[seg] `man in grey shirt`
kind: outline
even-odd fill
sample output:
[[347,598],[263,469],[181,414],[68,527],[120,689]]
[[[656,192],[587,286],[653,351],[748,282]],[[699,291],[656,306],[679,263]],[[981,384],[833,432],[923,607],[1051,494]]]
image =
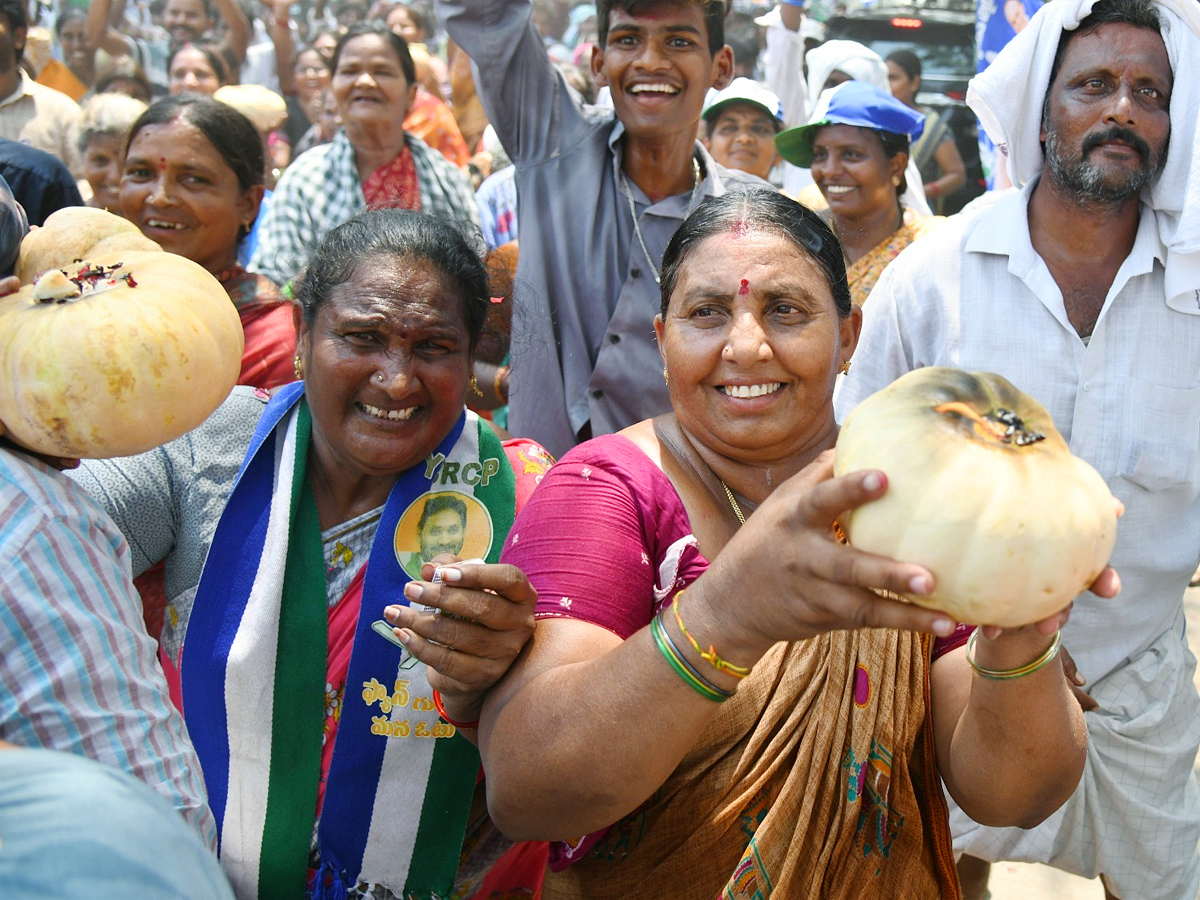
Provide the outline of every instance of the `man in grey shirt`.
[[631,13],[629,0],[602,0],[598,4],[599,42],[591,64],[596,84],[610,87],[614,110],[583,106],[554,69],[531,19],[531,0],[439,0],[439,12],[450,35],[474,60],[483,105],[515,167],[521,218],[520,257],[516,273],[509,428],[514,434],[533,437],[557,456],[592,434],[610,433],[670,408],[652,323],[660,304],[659,269],[665,246],[683,220],[706,196],[719,195],[737,184],[765,185],[764,181],[718,165],[695,138],[707,89],[724,87],[732,77],[733,53],[724,43],[725,0],[641,0]]

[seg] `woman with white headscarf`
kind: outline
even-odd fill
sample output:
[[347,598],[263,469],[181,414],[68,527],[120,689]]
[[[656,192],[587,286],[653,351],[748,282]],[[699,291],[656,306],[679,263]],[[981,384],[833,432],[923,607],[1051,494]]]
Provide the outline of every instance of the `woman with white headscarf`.
[[[862,43],[848,40],[831,40],[807,52],[807,94],[816,109],[823,91],[851,80],[872,84],[886,92],[890,92],[887,65],[881,56]],[[815,188],[809,171],[788,163],[784,167],[783,189],[786,194],[819,211],[825,203]],[[933,215],[924,194],[923,180],[911,159],[906,168],[904,180],[907,185],[900,202],[920,218]],[[804,124],[797,122],[788,122],[788,126]]]

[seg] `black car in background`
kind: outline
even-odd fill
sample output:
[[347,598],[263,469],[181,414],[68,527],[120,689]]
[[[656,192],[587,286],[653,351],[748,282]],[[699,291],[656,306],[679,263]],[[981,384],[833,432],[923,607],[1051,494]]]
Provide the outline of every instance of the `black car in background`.
[[975,26],[974,3],[951,0],[952,6],[911,3],[879,5],[859,5],[843,8],[826,20],[826,39],[854,40],[866,45],[883,57],[898,49],[911,49],[922,61],[922,85],[916,103],[946,113],[967,171],[967,180],[963,187],[945,198],[938,212],[948,215],[958,211],[968,202],[984,192],[985,184],[979,156],[977,119],[964,102],[968,82],[975,72]]

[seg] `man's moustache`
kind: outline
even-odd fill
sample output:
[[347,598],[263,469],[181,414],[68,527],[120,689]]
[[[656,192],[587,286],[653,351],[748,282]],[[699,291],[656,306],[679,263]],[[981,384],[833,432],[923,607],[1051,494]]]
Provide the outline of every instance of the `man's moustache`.
[[1147,160],[1150,155],[1150,149],[1147,143],[1135,133],[1127,129],[1118,126],[1114,126],[1104,131],[1091,135],[1085,138],[1082,145],[1082,155],[1086,156],[1091,150],[1102,144],[1116,141],[1120,141],[1128,145],[1140,155],[1143,161]]

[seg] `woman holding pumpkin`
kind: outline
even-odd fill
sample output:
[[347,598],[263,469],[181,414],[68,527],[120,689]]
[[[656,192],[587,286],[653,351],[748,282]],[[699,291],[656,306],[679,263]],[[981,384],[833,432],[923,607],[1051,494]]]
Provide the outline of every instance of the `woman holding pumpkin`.
[[796,198],[820,212],[838,236],[844,251],[852,301],[861,307],[884,269],[906,246],[944,221],[939,217],[922,217],[900,199],[908,192],[909,142],[921,134],[925,117],[874,85],[861,81],[846,81],[822,93],[807,125],[782,131],[776,138],[777,151],[787,162],[810,170],[820,197],[812,198],[808,188]]
[[270,211],[266,212],[250,267],[283,285],[300,270],[317,244],[336,226],[366,208],[396,208],[420,210],[478,227],[478,214],[473,194],[463,174],[439,153],[406,131],[403,124],[415,97],[416,77],[413,59],[403,38],[379,24],[355,24],[339,41],[333,57],[331,87],[343,126],[331,143],[316,147],[296,158],[278,181]]
[[[664,256],[661,315],[655,321],[674,413],[576,447],[550,472],[515,523],[502,558],[525,572],[538,594],[539,625],[530,645],[485,702],[480,731],[492,816],[509,836],[555,840],[545,897],[754,897],[772,886],[775,896],[837,898],[959,896],[940,779],[974,818],[1031,825],[1052,812],[1070,793],[1082,769],[1086,740],[1080,711],[1051,649],[1067,609],[1032,627],[980,631],[973,663],[991,670],[1034,669],[1001,682],[973,674],[963,649],[966,633],[943,614],[877,596],[871,588],[925,595],[935,587],[929,570],[858,551],[835,540],[837,516],[886,494],[886,474],[870,470],[832,479],[833,384],[856,344],[862,311],[851,303],[838,240],[815,214],[775,192],[751,191],[710,198],[680,227]],[[1113,593],[1113,573],[1106,569],[1094,589]],[[545,735],[538,754],[528,753],[527,734]],[[592,548],[581,565],[578,547]]]
[[295,329],[291,308],[274,283],[262,275],[249,273],[237,263],[238,245],[255,224],[264,192],[263,142],[248,119],[228,105],[195,94],[168,97],[157,102],[139,117],[129,133],[120,192],[121,212],[164,249],[202,265],[222,283],[239,312],[246,340],[239,383],[270,389],[294,380]]
[[[186,628],[181,667],[183,703],[221,831],[221,858],[240,898],[279,893],[367,891],[375,898],[450,896],[478,772],[478,755],[455,729],[472,736],[483,694],[503,673],[532,633],[532,590],[518,570],[496,564],[509,524],[549,462],[540,447],[527,441],[502,442],[464,406],[475,348],[489,305],[485,270],[464,237],[451,225],[419,212],[379,211],[365,214],[334,230],[319,247],[297,288],[300,328],[296,366],[305,378],[269,398],[240,389],[199,429],[141,457],[85,463],[77,477],[115,515],[133,550],[135,572],[163,558],[172,605],[163,642],[174,656]],[[454,557],[484,560],[442,569],[441,584],[433,584],[425,522],[449,508],[458,539],[440,542]],[[512,849],[502,885],[536,890],[545,857],[544,847]],[[479,883],[464,869],[458,883]]]

